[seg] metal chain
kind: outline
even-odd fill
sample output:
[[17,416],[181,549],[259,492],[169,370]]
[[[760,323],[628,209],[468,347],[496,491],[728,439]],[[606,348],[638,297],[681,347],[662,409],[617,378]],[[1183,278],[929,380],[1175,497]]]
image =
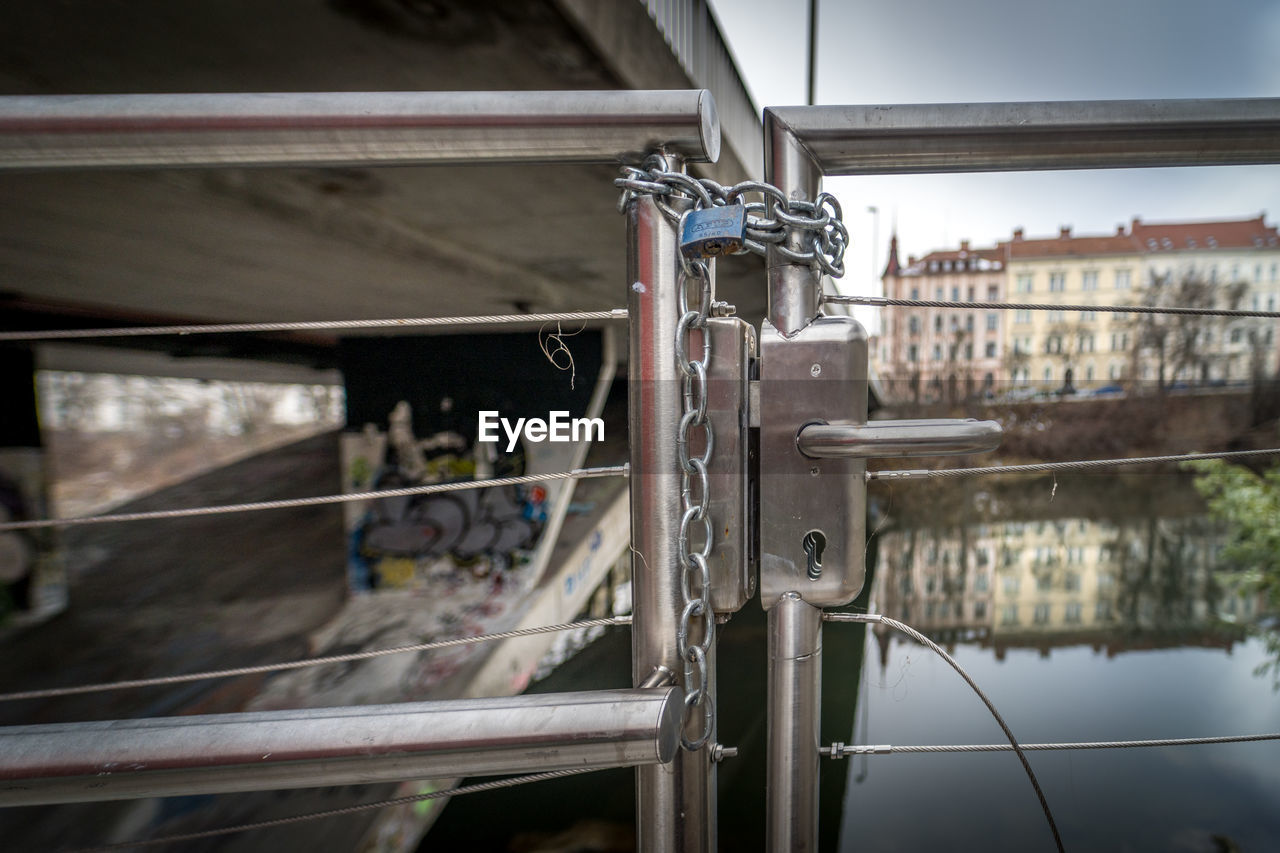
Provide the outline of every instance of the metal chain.
[[[707,412],[711,340],[705,325],[714,307],[710,263],[679,253],[678,294],[678,319],[674,341],[677,365],[683,378],[683,405],[676,438],[681,477],[681,515],[677,544],[682,608],[677,625],[677,652],[683,664],[685,697],[681,745],[692,752],[704,748],[714,732],[714,701],[710,691],[708,658],[714,641],[715,616],[710,603],[711,585],[708,559],[714,543],[713,526],[709,508],[710,494],[708,468],[714,448],[714,433]],[[748,210],[748,248],[763,253],[763,242],[780,242],[784,235],[781,221],[761,218],[766,202],[746,202],[740,197],[747,192],[774,193],[779,204],[786,201],[780,192],[767,186],[741,184],[730,188],[668,170],[668,162],[658,153],[645,159],[643,168],[624,167],[624,176],[614,182],[623,190],[619,202],[620,213],[638,195],[649,194],[681,235],[688,216],[697,210],[735,203],[743,204]],[[704,447],[699,455],[690,455],[694,437],[700,436]],[[696,338],[700,338],[700,357],[691,357]],[[670,201],[685,198],[678,211]],[[689,303],[691,286],[697,303]],[[695,725],[693,721],[700,710],[702,719]],[[698,734],[689,738],[690,727]]]
[[[710,602],[710,573],[708,560],[714,541],[709,505],[710,493],[708,467],[714,448],[714,432],[707,415],[708,390],[707,373],[711,357],[711,339],[706,326],[712,307],[712,283],[710,265],[702,259],[688,259],[681,253],[678,281],[679,313],[675,344],[678,368],[683,376],[683,411],[676,437],[681,474],[682,515],[678,535],[682,605],[677,631],[677,650],[684,664],[685,710],[681,738],[683,747],[693,752],[705,746],[714,731],[714,704],[708,681],[708,657],[713,643],[715,619]],[[686,219],[694,210],[710,206],[710,197],[696,193],[693,205],[680,213],[676,221],[677,233],[682,233]],[[701,455],[690,456],[691,439],[700,433],[704,446]],[[690,739],[687,731],[699,709],[703,712],[697,736]],[[701,358],[690,358],[695,335],[701,336]],[[697,306],[689,306],[689,286],[695,287]],[[695,545],[697,529],[701,528],[701,545]]]
[[[836,279],[844,275],[843,256],[849,242],[848,232],[842,221],[842,209],[835,197],[823,192],[813,201],[791,200],[779,188],[763,182],[745,181],[727,187],[707,178],[695,178],[680,172],[668,171],[665,159],[653,154],[639,167],[623,167],[624,175],[613,182],[622,190],[617,209],[622,212],[633,198],[641,194],[650,194],[671,223],[679,223],[683,214],[669,203],[674,198],[688,199],[698,208],[742,204],[746,213],[746,236],[741,253],[748,252],[763,256],[771,243],[781,255],[794,262],[808,264]],[[792,251],[784,245],[789,235],[800,233],[804,251]],[[749,195],[759,196],[759,201],[747,201]]]

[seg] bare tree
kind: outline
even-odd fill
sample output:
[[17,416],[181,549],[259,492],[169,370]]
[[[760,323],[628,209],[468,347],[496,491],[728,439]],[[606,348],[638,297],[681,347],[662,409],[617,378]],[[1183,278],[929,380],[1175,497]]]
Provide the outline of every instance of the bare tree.
[[[1249,322],[1199,314],[1136,314],[1127,323],[1133,334],[1130,355],[1132,376],[1142,376],[1142,366],[1154,364],[1157,393],[1163,393],[1171,379],[1209,382],[1217,364],[1224,374],[1230,371],[1230,362],[1235,356],[1228,348],[1229,339],[1241,332],[1246,340],[1255,340]],[[1248,291],[1248,284],[1240,281],[1218,286],[1191,270],[1177,277],[1171,271],[1162,275],[1152,271],[1138,296],[1139,303],[1148,306],[1189,308],[1203,311],[1239,309]]]

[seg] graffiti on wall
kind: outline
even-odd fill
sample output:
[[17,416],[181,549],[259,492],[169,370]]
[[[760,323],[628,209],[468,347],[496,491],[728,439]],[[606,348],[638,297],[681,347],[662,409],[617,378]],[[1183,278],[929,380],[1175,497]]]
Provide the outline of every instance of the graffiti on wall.
[[[465,569],[480,577],[498,573],[526,560],[545,524],[547,492],[542,485],[501,487],[370,501],[347,516],[349,576],[353,589],[415,588],[435,574]],[[402,400],[390,414],[386,434],[370,423],[361,434],[344,436],[345,485],[348,491],[379,490],[519,474],[525,468],[522,453],[495,459],[491,445],[470,446],[457,433],[441,432],[420,440],[412,433],[410,405]]]

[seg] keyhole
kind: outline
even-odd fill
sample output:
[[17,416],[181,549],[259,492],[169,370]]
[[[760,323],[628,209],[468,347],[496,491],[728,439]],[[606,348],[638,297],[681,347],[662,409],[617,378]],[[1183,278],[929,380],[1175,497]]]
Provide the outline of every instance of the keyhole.
[[802,540],[802,546],[807,556],[807,574],[810,580],[818,580],[821,574],[823,553],[828,542],[822,531],[814,529],[806,533]]

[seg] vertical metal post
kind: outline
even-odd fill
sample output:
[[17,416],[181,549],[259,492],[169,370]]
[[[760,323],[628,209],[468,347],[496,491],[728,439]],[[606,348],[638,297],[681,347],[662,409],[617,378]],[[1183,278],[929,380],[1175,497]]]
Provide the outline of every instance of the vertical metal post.
[[821,690],[821,610],[804,602],[798,593],[788,591],[768,613],[769,650],[768,667],[768,797],[766,823],[767,851],[813,851],[817,850],[819,733]]
[[[630,500],[633,555],[633,684],[643,684],[660,665],[675,675],[683,672],[676,637],[682,603],[677,539],[681,514],[680,470],[676,439],[682,404],[682,390],[675,349],[678,314],[678,242],[674,225],[667,220],[650,195],[639,195],[627,211],[628,247]],[[715,776],[709,747],[696,752],[680,751],[671,763],[637,770],[637,849],[641,851],[715,851]],[[668,154],[669,168],[678,169],[681,164]],[[714,673],[714,654],[708,660],[709,672]]]
[[[820,707],[821,610],[806,603],[798,592],[786,592],[775,602],[761,601],[769,613],[767,800],[767,849],[771,851],[811,851],[816,849],[818,824],[818,754]],[[789,261],[771,246],[768,251],[769,321],[776,333],[785,338],[800,332],[818,316],[822,277],[816,269]],[[786,127],[766,111],[766,181],[778,186],[790,200],[815,201],[821,188],[821,170]],[[788,238],[788,249],[803,251],[803,234],[793,230]],[[769,588],[762,576],[761,590]]]

